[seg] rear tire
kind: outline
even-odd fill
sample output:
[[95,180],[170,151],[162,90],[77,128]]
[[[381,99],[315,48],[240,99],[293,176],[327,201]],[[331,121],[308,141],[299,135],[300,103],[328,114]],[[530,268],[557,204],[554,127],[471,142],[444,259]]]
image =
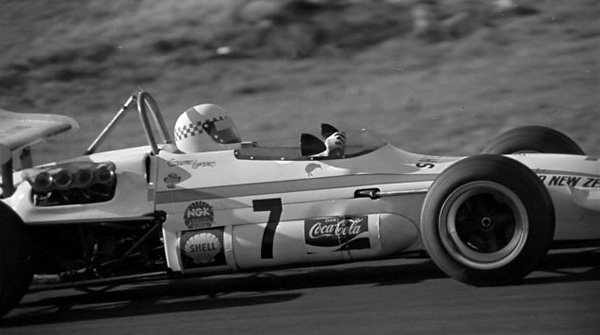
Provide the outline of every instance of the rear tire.
[[26,228],[19,216],[10,208],[5,204],[0,201],[0,316],[4,315],[17,305],[29,287],[32,277],[32,273],[30,268],[31,252],[30,254],[31,245]]
[[422,236],[426,249],[435,263],[448,275],[462,282],[478,286],[500,285],[518,281],[531,272],[547,253],[553,238],[555,226],[554,207],[548,191],[531,170],[519,162],[503,156],[493,155],[481,155],[470,157],[455,163],[438,176],[430,188],[424,202],[421,217]]
[[487,154],[509,154],[527,152],[585,155],[584,151],[578,146],[578,144],[566,135],[556,130],[541,126],[526,126],[513,129],[506,132],[497,137],[493,142],[484,149],[482,153]]

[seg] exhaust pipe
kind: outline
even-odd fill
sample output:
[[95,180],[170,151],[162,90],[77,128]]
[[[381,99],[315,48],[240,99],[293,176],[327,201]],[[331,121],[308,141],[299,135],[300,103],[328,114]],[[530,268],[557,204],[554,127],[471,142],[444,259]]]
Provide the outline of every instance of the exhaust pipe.
[[68,188],[72,185],[73,181],[73,179],[72,175],[68,170],[60,168],[52,174],[54,185],[58,190],[63,190]]
[[116,176],[113,164],[103,164],[95,171],[94,172],[94,181],[103,185],[111,185],[115,182]]
[[74,183],[73,181],[74,186],[78,187],[79,188],[85,188],[91,186],[94,181],[94,174],[91,170],[87,169],[78,169],[73,175]]
[[53,177],[49,172],[45,171],[36,175],[33,181],[32,186],[32,187],[34,191],[42,193],[50,191],[52,187],[53,183]]

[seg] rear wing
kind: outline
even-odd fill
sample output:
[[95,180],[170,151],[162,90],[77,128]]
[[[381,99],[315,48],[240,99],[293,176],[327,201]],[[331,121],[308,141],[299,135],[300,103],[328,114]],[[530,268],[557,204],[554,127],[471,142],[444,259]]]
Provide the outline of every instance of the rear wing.
[[42,141],[49,137],[71,130],[79,129],[79,127],[76,121],[69,117],[60,115],[46,114],[37,114],[15,113],[0,109],[0,164],[6,164],[12,157],[12,152],[16,151]]
[[11,192],[13,188],[12,177],[12,160],[13,152],[27,148],[32,145],[55,135],[79,128],[77,122],[71,118],[66,116],[49,114],[37,114],[15,113],[0,109],[0,164],[2,167],[2,184],[3,196]]

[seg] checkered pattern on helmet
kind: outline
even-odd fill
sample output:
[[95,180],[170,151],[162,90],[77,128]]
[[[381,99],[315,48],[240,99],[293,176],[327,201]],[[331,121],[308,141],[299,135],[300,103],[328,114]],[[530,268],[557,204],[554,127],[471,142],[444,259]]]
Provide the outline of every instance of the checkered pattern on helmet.
[[200,121],[195,122],[197,123],[192,123],[179,127],[175,130],[175,136],[176,140],[180,140],[185,139],[189,137],[195,136],[197,134],[201,134],[202,132],[202,122]]
[[211,119],[205,120],[205,123],[208,123],[220,121],[227,119],[229,118],[226,116],[219,116]]

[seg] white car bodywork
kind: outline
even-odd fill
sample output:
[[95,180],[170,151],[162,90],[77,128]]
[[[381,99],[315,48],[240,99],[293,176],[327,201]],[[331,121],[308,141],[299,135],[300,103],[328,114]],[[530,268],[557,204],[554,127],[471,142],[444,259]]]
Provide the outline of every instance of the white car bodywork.
[[[348,261],[383,257],[402,252],[423,250],[419,229],[419,220],[422,204],[428,188],[438,175],[460,158],[419,155],[406,152],[387,144],[381,144],[371,151],[353,157],[340,159],[256,159],[234,150],[199,153],[175,153],[164,150],[153,156],[148,147],[94,154],[81,159],[97,162],[110,161],[116,163],[118,186],[113,200],[101,203],[47,207],[35,207],[31,200],[31,186],[19,177],[26,172],[16,173],[17,189],[13,197],[2,200],[18,212],[26,225],[62,224],[136,220],[158,211],[167,213],[163,227],[164,245],[169,269],[178,272],[217,272],[311,263]],[[556,210],[555,240],[600,239],[600,214],[598,210],[600,189],[600,162],[592,157],[550,154],[518,154],[509,156],[534,170],[550,191]],[[360,190],[377,190],[382,196],[374,199],[357,195]],[[270,216],[275,212],[275,216],[269,225]],[[274,229],[269,237],[268,229]]]
[[[0,206],[0,317],[15,307],[34,281],[35,289],[99,286],[192,274],[209,274],[311,264],[325,264],[392,257],[429,256],[448,276],[474,286],[499,285],[518,281],[531,272],[552,247],[600,245],[600,159],[586,155],[568,136],[547,127],[520,127],[500,135],[482,154],[465,157],[446,157],[415,154],[400,150],[365,130],[341,132],[326,123],[321,128],[322,139],[308,133],[287,141],[247,142],[227,142],[220,136],[236,129],[222,128],[212,117],[187,126],[195,133],[210,133],[211,149],[223,146],[223,150],[183,153],[177,148],[153,98],[146,91],[131,96],[82,156],[33,168],[29,146],[56,134],[77,128],[77,122],[64,116],[11,113],[0,109],[0,164],[2,168]],[[148,142],[147,146],[97,153],[97,148],[135,101]],[[151,113],[156,127],[151,126],[147,113]],[[12,164],[20,156],[19,170]],[[560,152],[569,154],[543,154],[538,152]],[[162,141],[154,138],[155,127]]]
[[[186,222],[187,211],[193,210],[194,205],[213,212],[206,228],[225,227],[217,234],[226,257],[226,267],[234,270],[324,261],[344,261],[384,257],[395,253],[423,249],[419,232],[419,218],[426,191],[437,175],[460,158],[433,157],[410,154],[387,144],[374,151],[354,158],[314,161],[257,161],[237,159],[232,151],[224,152],[180,155],[165,153],[159,154],[156,196],[156,209],[167,212],[168,218],[164,226],[165,242],[170,267],[176,271],[184,271],[182,259],[195,253],[184,248],[185,242],[209,231],[202,229],[192,232]],[[519,154],[510,156],[536,171],[549,190],[556,208],[555,240],[571,240],[600,238],[600,212],[594,209],[599,205],[594,199],[600,191],[600,164],[591,158],[559,155]],[[331,234],[340,239],[340,243],[320,248],[314,246],[316,238],[310,231],[328,217],[333,225],[352,218],[369,222],[359,233],[351,234],[354,239],[366,238],[370,247],[341,250],[345,236],[330,231],[323,234]],[[264,235],[270,211],[255,211],[252,202],[278,198],[281,203],[281,212],[272,245],[272,254],[261,256],[261,249],[265,246]],[[357,190],[376,189],[387,196],[375,199],[357,196]],[[165,181],[174,176],[190,176],[173,186]],[[581,199],[572,196],[578,192],[587,192]],[[202,263],[193,269],[210,267],[210,263]],[[211,236],[202,235],[201,243]]]
[[[159,150],[150,146],[87,155],[67,162],[111,162],[115,164],[117,184],[112,200],[96,203],[41,207],[32,202],[32,186],[27,181],[28,169],[13,174],[15,189],[14,195],[1,200],[19,215],[26,226],[82,224],[104,222],[150,221],[155,213],[163,213],[162,233],[167,266],[175,272],[219,272],[312,263],[335,262],[379,258],[399,253],[423,250],[419,222],[423,202],[429,187],[439,174],[462,158],[420,155],[406,152],[380,141],[365,130],[348,133],[350,154],[340,159],[318,159],[297,155],[298,148],[287,146],[265,148],[259,145],[250,145],[243,149],[193,153],[182,153],[169,146]],[[524,164],[536,173],[550,192],[556,211],[555,240],[600,239],[600,161],[594,157],[552,154],[518,154],[508,156]],[[7,154],[57,132],[57,123],[61,131],[77,127],[73,120],[62,117],[45,117],[54,123],[51,128],[26,129],[21,126],[28,118],[5,112],[3,128],[0,133],[3,163],[9,160]],[[19,138],[18,142],[5,140]]]

